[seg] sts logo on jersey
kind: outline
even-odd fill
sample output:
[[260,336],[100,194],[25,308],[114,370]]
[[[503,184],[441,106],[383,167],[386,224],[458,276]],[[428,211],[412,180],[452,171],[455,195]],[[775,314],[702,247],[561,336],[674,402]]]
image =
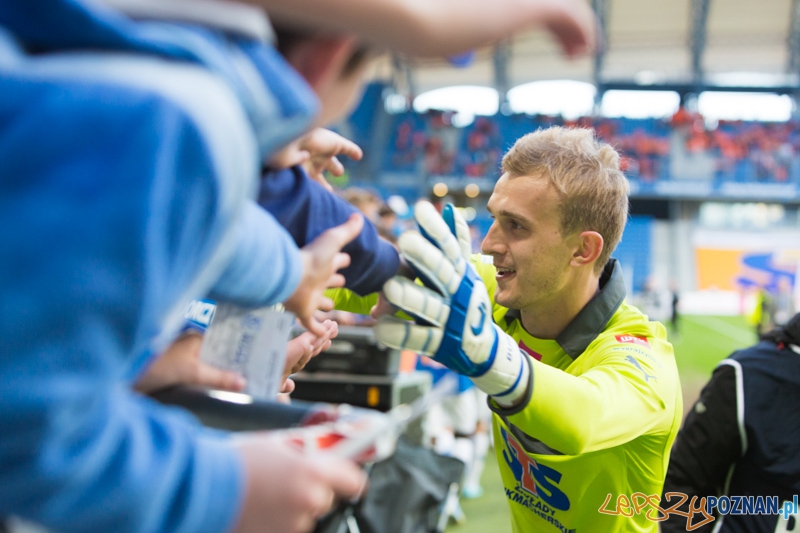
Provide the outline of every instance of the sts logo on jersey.
[[522,447],[513,436],[509,435],[505,428],[500,427],[501,435],[506,445],[503,455],[516,480],[520,489],[538,498],[554,509],[565,511],[570,508],[570,502],[566,494],[560,490],[557,486],[563,475],[554,469],[539,463],[527,455]]

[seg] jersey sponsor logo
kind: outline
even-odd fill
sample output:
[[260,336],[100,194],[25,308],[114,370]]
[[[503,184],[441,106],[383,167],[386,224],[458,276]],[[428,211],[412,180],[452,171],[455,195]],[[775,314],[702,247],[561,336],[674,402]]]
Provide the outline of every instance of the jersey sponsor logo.
[[647,383],[651,378],[657,381],[657,377],[654,375],[648,374],[638,361],[632,356],[628,355],[625,359],[631,363],[639,370],[643,373]]
[[505,488],[506,495],[509,500],[525,507],[555,528],[561,533],[577,533],[577,529],[570,529],[563,525],[559,519],[554,516],[556,510],[549,507],[539,499],[528,494],[518,488],[512,489]]
[[539,361],[543,360],[542,359],[542,354],[535,351],[526,345],[524,343],[521,339],[518,344],[519,348],[526,352],[530,356]]
[[562,477],[561,473],[550,467],[536,461],[528,455],[514,437],[507,432],[505,428],[501,428],[501,434],[505,444],[503,455],[518,484],[518,489],[527,494],[534,496],[554,510],[567,511],[570,507],[570,501],[566,494],[557,487]]
[[486,320],[487,310],[487,306],[485,302],[480,302],[478,308],[479,313],[480,311],[480,317],[476,325],[470,325],[471,331],[473,335],[478,336],[482,333]]
[[618,342],[623,343],[634,344],[647,347],[648,349],[652,347],[651,346],[646,338],[629,335],[617,335],[615,337]]

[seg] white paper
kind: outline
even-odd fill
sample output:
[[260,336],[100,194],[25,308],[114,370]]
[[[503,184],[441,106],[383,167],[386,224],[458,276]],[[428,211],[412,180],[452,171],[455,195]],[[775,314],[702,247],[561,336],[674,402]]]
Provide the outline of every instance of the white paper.
[[280,388],[290,331],[295,317],[290,313],[277,311],[273,306],[254,310],[241,308],[230,304],[219,304],[216,309],[213,320],[204,337],[200,356],[201,360],[214,366],[239,373],[248,381],[244,392],[259,400],[274,400]]

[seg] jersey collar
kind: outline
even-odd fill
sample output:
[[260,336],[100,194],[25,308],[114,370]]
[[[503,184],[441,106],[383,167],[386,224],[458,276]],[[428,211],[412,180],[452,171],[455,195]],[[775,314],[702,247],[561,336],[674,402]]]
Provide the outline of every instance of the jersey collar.
[[[599,291],[557,337],[556,341],[567,354],[574,359],[581,355],[603,330],[623,301],[626,295],[625,287],[619,262],[612,258],[605,266],[599,280]],[[509,309],[504,318],[508,326],[513,320],[521,318],[520,310]]]

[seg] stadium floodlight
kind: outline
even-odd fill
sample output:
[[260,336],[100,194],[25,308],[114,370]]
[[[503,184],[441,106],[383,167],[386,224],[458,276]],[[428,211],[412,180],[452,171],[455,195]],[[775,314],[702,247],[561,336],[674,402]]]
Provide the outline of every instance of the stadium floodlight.
[[649,118],[659,118],[672,116],[678,109],[680,104],[680,98],[677,92],[671,91],[644,91],[622,90],[610,90],[605,92],[601,105],[601,115],[608,117]]
[[708,121],[731,120],[765,121],[770,122],[787,122],[791,117],[793,106],[791,98],[787,95],[763,93],[718,92],[707,91],[700,94],[698,98],[698,112]]
[[423,113],[432,109],[444,111],[452,111],[456,113],[453,117],[452,122],[454,126],[463,127],[473,122],[476,115],[489,116],[497,114],[499,107],[499,94],[494,88],[479,86],[451,86],[432,90],[421,94],[414,99],[413,107],[416,112]]
[[561,115],[568,119],[573,119],[592,114],[596,90],[595,86],[589,83],[572,80],[548,80],[527,83],[512,88],[508,93],[508,100],[511,111],[517,113],[552,115]]
[[797,77],[795,74],[779,73],[755,72],[724,72],[722,73],[710,73],[706,75],[706,79],[707,85],[750,87],[772,87],[791,86],[797,84]]

